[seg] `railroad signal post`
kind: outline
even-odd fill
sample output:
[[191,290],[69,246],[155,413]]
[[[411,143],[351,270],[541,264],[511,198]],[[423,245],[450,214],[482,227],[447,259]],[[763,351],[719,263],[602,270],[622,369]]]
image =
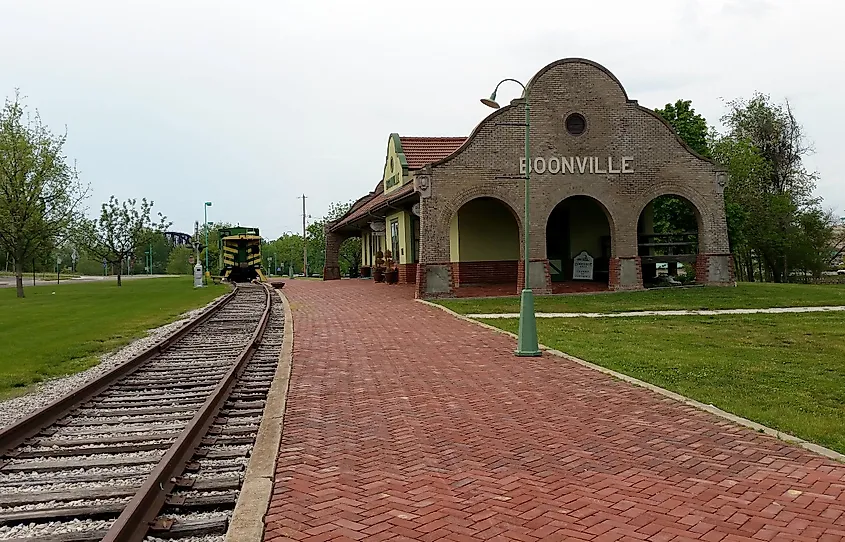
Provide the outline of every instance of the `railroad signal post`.
[[207,208],[212,206],[212,202],[206,201],[204,204],[204,219],[205,241],[205,263],[206,275],[210,274],[209,267],[209,252],[207,248],[208,246],[208,232],[209,224],[207,218]]

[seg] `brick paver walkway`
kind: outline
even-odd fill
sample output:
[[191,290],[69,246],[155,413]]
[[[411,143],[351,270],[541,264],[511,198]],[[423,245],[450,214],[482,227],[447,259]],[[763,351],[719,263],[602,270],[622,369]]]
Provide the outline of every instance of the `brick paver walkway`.
[[778,541],[845,540],[845,467],[589,369],[546,355],[541,358],[515,358],[513,340],[409,299],[406,289],[363,281],[316,282],[292,280],[284,288],[293,309],[295,336],[293,372],[272,500],[266,519],[265,541],[418,540],[424,541],[519,540]]

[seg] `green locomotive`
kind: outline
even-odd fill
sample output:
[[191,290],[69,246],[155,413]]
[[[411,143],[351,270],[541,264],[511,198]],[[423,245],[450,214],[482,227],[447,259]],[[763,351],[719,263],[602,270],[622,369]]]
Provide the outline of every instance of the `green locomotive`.
[[266,279],[262,269],[261,246],[261,239],[258,228],[238,227],[218,229],[220,256],[220,279],[235,282],[249,282],[257,280],[265,283]]

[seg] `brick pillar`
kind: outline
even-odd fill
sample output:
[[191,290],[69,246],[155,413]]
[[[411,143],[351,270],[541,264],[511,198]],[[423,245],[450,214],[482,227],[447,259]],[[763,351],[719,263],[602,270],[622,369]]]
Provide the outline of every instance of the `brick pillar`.
[[[531,284],[533,293],[539,295],[544,295],[552,293],[550,268],[548,259],[530,259]],[[524,271],[525,269],[524,260],[519,260],[517,274],[517,294],[525,287],[525,280]]]
[[736,282],[736,278],[733,258],[732,254],[705,254],[699,253],[697,257],[695,265],[696,283],[717,286],[735,286]]
[[610,258],[609,265],[609,288],[612,290],[638,290],[643,289],[642,266],[640,257],[628,257],[622,258],[618,257]]
[[326,241],[325,256],[325,263],[323,271],[323,280],[338,280],[342,277],[340,276],[339,257],[339,251],[341,243],[346,239],[339,234],[326,231],[325,236]]

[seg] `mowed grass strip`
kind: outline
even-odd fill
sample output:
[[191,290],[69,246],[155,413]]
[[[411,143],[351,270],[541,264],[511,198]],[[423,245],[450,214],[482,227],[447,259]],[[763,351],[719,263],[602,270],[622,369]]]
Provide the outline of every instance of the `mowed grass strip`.
[[[659,386],[845,454],[845,313],[798,313],[797,314],[663,317],[537,319],[540,343],[593,363]],[[487,319],[485,323],[517,333],[517,319]]]
[[30,386],[45,379],[82,371],[97,363],[99,355],[116,349],[145,335],[148,330],[176,320],[184,312],[204,305],[229,290],[226,286],[214,285],[194,290],[191,277],[124,280],[122,287],[118,288],[115,281],[25,287],[25,299],[17,299],[15,288],[0,288],[0,399],[21,394]]
[[[762,284],[758,283],[738,283],[737,287],[707,287],[673,288],[644,291],[573,295],[535,296],[535,312],[618,312],[648,310],[700,310],[845,305],[845,285]],[[439,300],[440,304],[460,314],[498,314],[519,312],[519,297],[502,298],[460,299]]]

